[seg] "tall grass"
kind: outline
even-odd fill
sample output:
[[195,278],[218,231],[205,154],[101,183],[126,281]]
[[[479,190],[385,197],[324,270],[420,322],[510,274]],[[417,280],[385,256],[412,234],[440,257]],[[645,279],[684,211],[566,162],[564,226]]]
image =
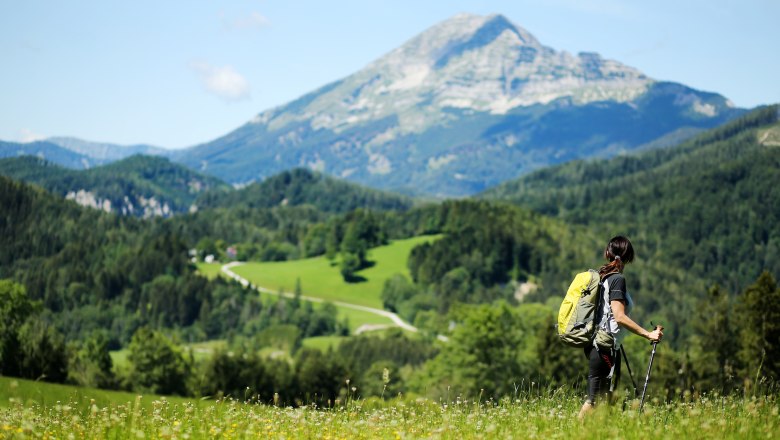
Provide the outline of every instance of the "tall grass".
[[645,439],[672,438],[778,438],[780,431],[779,402],[774,396],[747,398],[711,395],[693,401],[673,403],[648,402],[643,413],[638,412],[638,402],[629,402],[625,407],[602,405],[582,422],[575,418],[582,400],[573,393],[563,390],[528,390],[521,392],[514,398],[497,401],[478,398],[471,400],[456,397],[436,402],[431,400],[399,398],[387,402],[376,398],[365,400],[359,398],[359,390],[349,389],[345,401],[336,401],[324,408],[311,405],[295,408],[228,400],[212,402],[157,399],[145,405],[141,396],[119,403],[99,404],[82,395],[68,401],[42,403],[20,399],[10,401],[10,406],[0,410],[0,438],[23,437],[46,438],[293,438],[351,439],[382,438],[428,438],[451,439],[474,438],[605,438]]

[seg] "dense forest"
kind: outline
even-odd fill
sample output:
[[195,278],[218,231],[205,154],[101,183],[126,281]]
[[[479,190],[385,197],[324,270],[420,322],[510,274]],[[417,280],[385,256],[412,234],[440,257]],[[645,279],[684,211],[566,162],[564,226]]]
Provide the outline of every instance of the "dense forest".
[[[621,233],[632,238],[638,253],[638,262],[631,283],[636,291],[648,297],[642,300],[643,313],[655,314],[657,320],[685,322],[710,286],[718,284],[734,295],[755,281],[765,269],[776,277],[780,271],[780,189],[777,184],[780,152],[771,142],[780,130],[777,105],[760,109],[672,148],[655,150],[605,161],[578,161],[540,171],[500,186],[482,195],[486,199],[509,201],[570,223],[583,225],[603,237]],[[674,330],[677,341],[685,341],[693,329],[689,326],[680,326]]]
[[242,206],[248,208],[269,208],[282,205],[296,206],[301,205],[310,205],[324,212],[348,212],[359,208],[379,210],[406,210],[412,206],[412,198],[372,189],[324,175],[324,174],[303,168],[296,168],[270,177],[262,181],[253,183],[237,191],[217,190],[205,193],[199,197],[197,204],[199,208],[232,207]]
[[[82,339],[98,329],[109,330],[111,345],[115,347],[126,345],[137,328],[147,325],[157,328],[178,328],[184,331],[187,339],[222,338],[229,332],[245,332],[250,334],[274,324],[292,324],[296,310],[262,302],[257,295],[238,285],[219,279],[209,281],[197,275],[189,260],[188,245],[174,223],[162,220],[144,221],[88,209],[55,197],[40,189],[0,177],[0,193],[2,212],[0,219],[1,245],[5,251],[0,259],[0,278],[11,278],[23,284],[31,300],[40,302],[54,324],[70,339]],[[322,320],[321,311],[300,306],[308,321]],[[329,324],[309,335],[335,333],[337,325]]]
[[[239,190],[219,189],[200,196],[197,212],[146,220],[88,209],[34,186],[0,176],[0,315],[0,372],[4,374],[103,387],[196,396],[241,395],[249,387],[260,401],[296,404],[340,398],[354,386],[362,396],[390,397],[399,393],[505,396],[517,391],[518,384],[578,385],[585,370],[581,352],[559,345],[552,326],[563,294],[574,273],[599,265],[603,245],[612,235],[625,234],[633,240],[639,258],[626,271],[638,323],[663,322],[668,329],[656,376],[670,398],[701,390],[739,391],[772,390],[780,376],[780,320],[778,190],[777,107],[767,107],[675,147],[602,161],[576,162],[535,173],[482,195],[486,200],[454,200],[427,204],[353,185],[306,170],[293,170]],[[324,256],[337,263],[345,280],[354,281],[354,272],[371,265],[370,249],[393,240],[430,234],[442,237],[413,249],[407,261],[411,278],[399,274],[387,280],[382,295],[384,305],[421,329],[415,336],[398,331],[350,337],[328,351],[301,347],[304,337],[348,334],[348,324],[337,320],[334,306],[315,307],[299,298],[265,297],[224,278],[207,279],[197,274],[191,260],[214,254],[219,260],[274,261]],[[227,343],[205,361],[196,361],[182,344],[219,339]],[[633,365],[644,363],[648,345],[638,338],[628,338],[625,346]],[[107,351],[127,348],[129,369],[114,369]],[[267,346],[290,353],[287,359],[260,354]],[[31,175],[41,163],[26,158]]]
[[600,161],[577,161],[539,171],[486,192],[481,197],[496,200],[506,200],[567,222],[585,225],[602,234],[618,229],[637,239],[642,259],[660,260],[707,280],[714,280],[736,291],[747,286],[765,269],[775,274],[780,273],[780,190],[777,184],[780,165],[780,150],[767,139],[779,131],[777,106],[770,106],[758,110],[674,147]]

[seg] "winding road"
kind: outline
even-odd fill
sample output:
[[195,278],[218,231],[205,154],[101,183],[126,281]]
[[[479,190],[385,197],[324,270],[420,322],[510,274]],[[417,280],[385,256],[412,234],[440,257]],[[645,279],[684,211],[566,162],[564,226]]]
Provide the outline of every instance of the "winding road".
[[[330,301],[336,306],[354,309],[367,312],[388,318],[393,321],[394,325],[408,331],[417,332],[418,329],[403,320],[395,313],[380,309],[354,304],[338,301]],[[232,268],[245,264],[242,262],[232,262],[221,266],[221,272],[227,276],[237,281],[244,286],[266,293],[279,293],[270,289],[252,284],[246,279],[232,271]],[[354,331],[357,334],[367,331],[376,330],[391,327],[391,325],[373,324],[364,324]],[[326,301],[321,298],[302,295],[301,299],[313,302],[321,303]],[[281,292],[286,297],[293,298],[295,294],[288,292]],[[440,334],[439,339],[444,338]]]

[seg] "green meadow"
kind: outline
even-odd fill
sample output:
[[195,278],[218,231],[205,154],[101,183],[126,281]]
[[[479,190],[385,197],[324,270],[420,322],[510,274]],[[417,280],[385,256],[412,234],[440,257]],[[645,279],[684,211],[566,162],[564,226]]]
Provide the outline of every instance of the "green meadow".
[[[393,321],[388,318],[371,312],[351,308],[343,306],[336,305],[337,313],[337,319],[340,320],[347,319],[349,324],[350,331],[353,332],[363,325],[393,325]],[[260,295],[264,298],[278,298],[278,294],[264,292],[260,292]],[[322,306],[321,302],[312,301],[314,309]]]
[[75,413],[89,408],[93,403],[101,408],[126,404],[138,400],[138,404],[143,408],[151,409],[154,401],[164,399],[178,404],[198,402],[196,400],[171,396],[163,397],[149,394],[141,396],[137,393],[90,388],[36,381],[0,376],[0,411],[6,412],[21,407],[36,407],[48,408],[71,403]]
[[199,273],[209,279],[213,279],[221,274],[221,263],[208,263],[200,262],[196,264],[198,273]]
[[[252,262],[231,268],[234,272],[256,285],[274,291],[292,292],[300,279],[302,294],[308,296],[334,302],[339,301],[364,306],[382,309],[381,294],[385,280],[398,273],[409,276],[407,265],[408,255],[416,245],[437,239],[440,236],[425,236],[395,241],[387,245],[371,249],[368,257],[374,264],[370,267],[355,273],[364,280],[354,283],[346,283],[341,275],[337,261],[330,261],[323,257],[281,262]],[[365,311],[337,305],[339,320],[347,318],[351,332],[364,325],[393,325],[392,321],[388,318]],[[220,275],[221,263],[197,263],[199,273],[209,278],[213,278]],[[264,298],[272,298],[278,296],[274,293],[260,292]],[[315,302],[314,306],[319,308],[320,304]]]
[[251,262],[231,269],[237,274],[257,285],[273,290],[292,292],[295,288],[297,280],[300,279],[302,294],[331,301],[339,301],[382,309],[381,294],[385,280],[398,273],[409,276],[407,262],[410,251],[417,245],[434,240],[439,236],[423,236],[409,239],[398,240],[384,246],[374,248],[369,251],[369,259],[374,265],[355,273],[364,280],[352,283],[345,282],[340,272],[338,262],[323,257],[281,262]]
[[336,349],[340,343],[348,337],[340,336],[317,336],[315,337],[305,338],[302,343],[303,347],[318,349],[322,351],[327,351],[329,348]]
[[[365,311],[337,305],[336,306],[338,313],[336,318],[340,320],[347,319],[349,323],[349,329],[353,332],[363,325],[393,325],[393,323],[389,318]],[[221,263],[197,263],[198,271],[205,276],[212,278],[220,275]],[[261,292],[258,293],[265,299],[274,299],[278,298],[278,293]],[[322,303],[312,301],[314,308],[321,307]],[[293,289],[285,289],[284,291],[288,292]]]
[[419,438],[452,439],[518,438],[541,439],[596,438],[644,439],[728,438],[741,439],[771,439],[780,436],[780,404],[775,397],[737,397],[710,395],[686,401],[667,403],[651,400],[640,414],[636,400],[625,405],[601,406],[582,421],[575,417],[582,399],[569,389],[524,389],[514,398],[496,402],[489,399],[453,397],[445,401],[434,401],[421,397],[406,397],[383,400],[378,398],[362,399],[358,390],[345,390],[344,397],[321,408],[311,404],[295,408],[253,402],[250,395],[247,401],[168,398],[99,390],[5,378],[0,377],[0,439],[13,438],[218,438],[233,439],[256,438],[301,439],[412,439]]

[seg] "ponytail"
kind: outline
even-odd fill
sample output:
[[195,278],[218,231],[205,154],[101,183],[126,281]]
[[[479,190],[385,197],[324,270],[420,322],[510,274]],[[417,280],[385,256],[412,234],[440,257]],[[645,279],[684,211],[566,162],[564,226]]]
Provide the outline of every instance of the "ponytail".
[[599,275],[602,280],[612,274],[622,272],[626,264],[631,263],[634,258],[634,252],[632,244],[626,237],[620,236],[616,236],[610,240],[605,249],[604,256],[608,262],[599,269]]

